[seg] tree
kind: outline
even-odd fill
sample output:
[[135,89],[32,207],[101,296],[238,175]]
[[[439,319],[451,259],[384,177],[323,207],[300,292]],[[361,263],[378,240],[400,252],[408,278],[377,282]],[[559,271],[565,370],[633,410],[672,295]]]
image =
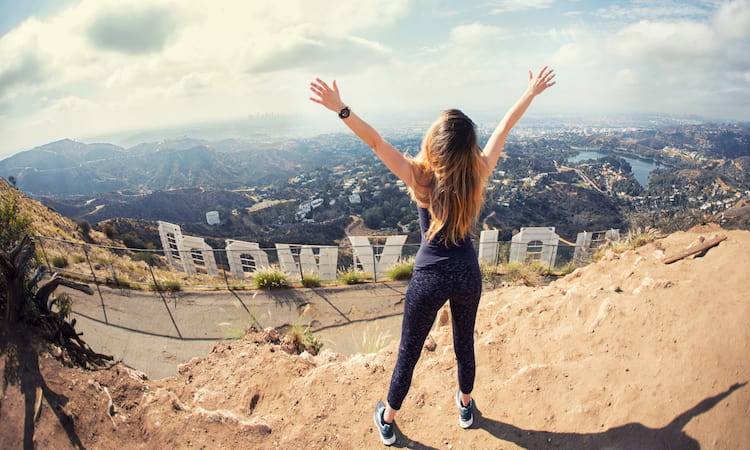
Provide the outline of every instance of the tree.
[[42,266],[36,267],[34,259],[36,247],[30,234],[32,221],[20,210],[17,196],[11,195],[0,208],[0,315],[7,331],[23,324],[30,326],[35,333],[66,350],[71,359],[83,367],[89,365],[102,366],[113,357],[93,352],[80,338],[80,334],[74,330],[75,320],[67,322],[70,311],[70,300],[66,294],[52,295],[58,286],[65,286],[93,295],[93,291],[86,285],[64,279],[55,274],[46,283],[40,284],[48,268]]
[[0,250],[7,251],[20,241],[24,235],[30,231],[31,219],[21,211],[17,196],[12,193],[0,208]]
[[75,221],[81,232],[84,236],[88,237],[91,230],[91,226],[89,222],[84,219],[80,219]]

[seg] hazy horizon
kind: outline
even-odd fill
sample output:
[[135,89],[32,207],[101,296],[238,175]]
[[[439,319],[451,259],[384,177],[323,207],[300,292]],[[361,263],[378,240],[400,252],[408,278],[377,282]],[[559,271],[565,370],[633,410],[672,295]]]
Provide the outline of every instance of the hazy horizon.
[[481,121],[498,119],[525,88],[527,72],[548,64],[558,72],[558,83],[533,105],[528,117],[594,117],[626,114],[693,115],[721,121],[750,121],[750,0],[694,1],[490,0],[456,3],[438,0],[374,0],[357,4],[223,0],[215,3],[141,0],[124,7],[116,0],[32,0],[20,3],[0,0],[0,135],[0,158],[65,137],[85,141],[95,137],[138,135],[138,130],[181,129],[197,124],[247,120],[248,116],[269,114],[301,120],[289,126],[326,132],[344,130],[334,115],[309,101],[308,83],[313,77],[337,78],[345,101],[366,118],[430,122],[436,111],[454,106],[475,114]]

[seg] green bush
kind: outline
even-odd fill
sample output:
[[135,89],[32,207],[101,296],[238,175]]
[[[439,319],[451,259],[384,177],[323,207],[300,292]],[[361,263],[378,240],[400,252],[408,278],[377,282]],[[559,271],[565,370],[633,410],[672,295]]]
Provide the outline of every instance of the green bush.
[[51,265],[58,268],[64,268],[68,266],[68,262],[66,257],[64,256],[53,256],[50,261]]
[[169,280],[171,281],[167,281],[159,283],[158,286],[153,283],[150,284],[150,290],[157,290],[172,293],[181,291],[181,285],[179,281],[173,280]]
[[651,228],[647,228],[643,229],[630,230],[627,235],[615,241],[608,242],[607,244],[599,247],[592,257],[593,262],[598,262],[610,250],[616,254],[622,253],[628,250],[632,250],[655,241],[658,237],[658,231]]
[[18,199],[13,193],[5,201],[0,208],[0,250],[6,251],[11,249],[19,242],[26,233],[32,232],[31,227],[32,220],[21,211]]
[[113,225],[109,223],[105,223],[101,228],[101,231],[105,233],[106,236],[110,239],[115,239],[119,238],[119,235]]
[[551,270],[549,266],[539,261],[531,261],[528,265],[528,269],[536,273],[541,276],[547,276],[551,274]]
[[504,270],[505,274],[504,279],[508,283],[529,286],[536,286],[540,284],[540,274],[529,267],[531,266],[518,262],[515,262],[506,264]]
[[302,285],[307,288],[319,287],[321,284],[319,275],[310,273],[303,275],[302,280]]
[[345,283],[345,284],[350,285],[362,283],[367,279],[371,277],[371,275],[364,272],[355,268],[351,268],[347,270],[339,272],[339,279]]
[[271,268],[259,270],[255,274],[254,279],[255,287],[263,289],[275,289],[288,287],[289,284],[287,275],[283,272],[277,269]]
[[130,284],[127,279],[126,279],[122,277],[116,276],[113,278],[107,278],[105,282],[113,284],[118,287],[128,287],[131,285]]
[[88,236],[91,230],[91,226],[89,222],[83,219],[81,219],[75,221],[81,232],[84,236]]
[[628,235],[628,245],[630,249],[634,249],[650,243],[656,240],[657,238],[653,232],[646,231],[642,232],[634,233],[632,236]]
[[158,266],[158,258],[154,252],[135,252],[130,258],[134,261],[142,261],[151,266]]
[[288,334],[291,338],[297,354],[299,354],[306,351],[312,355],[317,355],[323,345],[319,337],[315,335],[311,332],[310,327],[303,327],[299,325],[293,325]]
[[572,262],[570,262],[561,267],[557,268],[557,273],[562,275],[566,275],[571,273],[576,270],[579,266]]
[[483,281],[488,282],[493,281],[494,278],[498,271],[498,264],[488,264],[484,263],[480,265],[480,270],[481,276]]
[[387,276],[393,280],[407,280],[411,279],[413,273],[414,261],[413,257],[408,259],[400,261],[397,263],[388,271]]

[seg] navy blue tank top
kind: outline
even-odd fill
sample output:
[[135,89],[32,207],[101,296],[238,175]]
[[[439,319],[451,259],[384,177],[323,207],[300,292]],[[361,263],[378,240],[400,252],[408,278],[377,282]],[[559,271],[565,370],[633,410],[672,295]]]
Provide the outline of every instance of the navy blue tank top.
[[424,238],[431,222],[431,216],[428,209],[418,206],[418,212],[422,238],[420,246],[415,259],[414,269],[417,269],[433,265],[445,260],[463,260],[477,264],[477,256],[470,236],[466,236],[456,245],[445,245],[441,240],[444,231],[439,231],[435,237],[428,241]]

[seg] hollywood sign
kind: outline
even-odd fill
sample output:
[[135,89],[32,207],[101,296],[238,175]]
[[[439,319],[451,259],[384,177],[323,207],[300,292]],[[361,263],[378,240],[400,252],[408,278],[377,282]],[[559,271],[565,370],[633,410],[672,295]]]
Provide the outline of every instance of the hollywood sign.
[[[213,248],[206,244],[204,238],[182,235],[180,225],[159,221],[159,233],[166,258],[172,268],[190,275],[202,273],[214,276],[219,275]],[[293,279],[301,279],[303,274],[314,274],[324,281],[337,279],[338,246],[318,246],[276,243],[275,250],[279,268]],[[356,265],[366,272],[382,278],[401,257],[407,236],[402,235],[388,236],[348,236]],[[527,227],[520,230],[511,240],[509,262],[536,260],[552,267],[556,260],[560,238],[553,227]],[[258,243],[230,239],[226,241],[225,249],[232,277],[244,278],[249,274],[272,266],[266,249],[261,249]],[[619,230],[578,233],[573,260],[578,263],[588,260],[591,251],[607,240],[613,240],[619,238]],[[499,230],[483,230],[480,235],[478,250],[479,263],[496,265],[501,244],[498,240]],[[384,245],[374,245],[374,240],[385,241]]]

